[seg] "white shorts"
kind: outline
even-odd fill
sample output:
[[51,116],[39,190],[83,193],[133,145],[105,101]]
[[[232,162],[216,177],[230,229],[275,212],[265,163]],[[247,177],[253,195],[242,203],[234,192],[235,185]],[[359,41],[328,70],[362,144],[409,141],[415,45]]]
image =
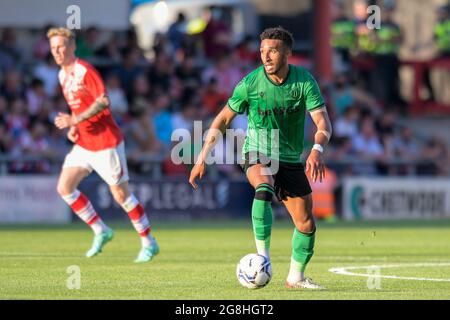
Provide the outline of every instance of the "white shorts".
[[74,145],[71,151],[66,156],[63,164],[63,168],[76,167],[81,167],[87,169],[90,174],[93,170],[109,185],[118,185],[129,180],[125,151],[124,142],[122,141],[117,147],[98,151],[91,151],[83,148],[78,145]]

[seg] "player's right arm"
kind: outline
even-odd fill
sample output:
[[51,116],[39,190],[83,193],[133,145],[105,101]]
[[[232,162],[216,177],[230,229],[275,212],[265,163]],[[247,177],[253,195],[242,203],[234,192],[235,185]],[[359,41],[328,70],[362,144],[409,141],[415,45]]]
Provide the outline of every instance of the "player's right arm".
[[206,158],[214,146],[217,141],[217,137],[223,134],[237,114],[241,114],[248,110],[249,102],[245,78],[236,85],[236,86],[232,95],[227,104],[215,118],[209,130],[203,147],[194,166],[191,171],[189,182],[196,190],[198,186],[195,181],[197,177],[201,179],[204,175],[206,166],[205,163]]
[[68,132],[67,133],[67,137],[72,143],[76,143],[77,139],[78,141],[79,135],[78,130],[76,126],[71,126]]
[[[70,127],[67,133],[67,137],[72,143],[76,143],[79,137],[79,132],[77,127],[75,126],[70,126]],[[72,112],[72,117],[76,116],[73,113]]]
[[205,161],[209,153],[210,153],[217,141],[218,134],[223,134],[233,120],[237,113],[232,110],[227,104],[216,117],[213,121],[209,129],[205,142],[194,166],[191,171],[189,182],[195,189],[197,189],[196,178],[202,179],[206,169],[206,165]]

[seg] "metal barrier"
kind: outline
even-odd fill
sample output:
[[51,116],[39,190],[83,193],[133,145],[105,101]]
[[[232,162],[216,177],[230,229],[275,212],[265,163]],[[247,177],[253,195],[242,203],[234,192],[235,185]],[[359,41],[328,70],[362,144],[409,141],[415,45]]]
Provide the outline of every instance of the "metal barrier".
[[[433,161],[422,159],[415,160],[394,158],[386,159],[382,161],[378,161],[363,159],[353,156],[346,156],[346,157],[335,159],[330,158],[325,160],[326,165],[333,168],[344,168],[349,166],[380,165],[388,167],[397,167],[408,166],[412,171],[409,175],[415,175],[419,166],[433,165]],[[44,173],[53,174],[58,174],[65,157],[47,158],[38,156],[28,155],[19,157],[8,155],[0,155],[0,176],[10,173],[9,166],[14,163],[26,163],[47,162],[50,166],[50,170]],[[149,155],[131,159],[134,161],[148,166],[149,177],[153,179],[159,179],[164,176],[163,167],[163,163],[166,157],[159,155]],[[214,164],[207,167],[210,174],[210,178],[215,179],[219,178],[218,169]]]

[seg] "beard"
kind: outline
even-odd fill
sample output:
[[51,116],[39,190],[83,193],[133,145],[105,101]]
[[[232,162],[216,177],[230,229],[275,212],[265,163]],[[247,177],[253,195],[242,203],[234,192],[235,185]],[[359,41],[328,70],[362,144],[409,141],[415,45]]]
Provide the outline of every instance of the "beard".
[[271,75],[279,73],[282,68],[286,65],[288,64],[288,62],[287,58],[285,59],[280,59],[282,60],[277,62],[279,63],[276,63],[272,62],[272,65],[270,70],[267,70],[266,66],[264,66],[265,70],[268,75]]
[[265,65],[265,70],[268,75],[276,74],[280,71],[281,67],[281,65],[272,65],[270,70],[267,70],[266,66]]

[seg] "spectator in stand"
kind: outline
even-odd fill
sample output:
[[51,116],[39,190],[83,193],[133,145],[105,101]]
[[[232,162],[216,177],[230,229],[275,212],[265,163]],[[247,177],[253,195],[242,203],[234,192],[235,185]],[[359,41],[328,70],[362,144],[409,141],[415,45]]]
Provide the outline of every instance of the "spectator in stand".
[[148,105],[148,101],[151,96],[151,87],[147,79],[144,74],[142,74],[137,76],[134,80],[131,96],[132,98],[129,111],[132,113],[139,113],[141,108],[142,108],[143,104]]
[[375,123],[375,127],[380,137],[382,137],[386,135],[394,135],[396,132],[397,126],[398,116],[396,112],[392,110],[386,110],[376,119]]
[[220,89],[217,83],[217,79],[215,77],[211,77],[208,83],[205,87],[202,92],[202,104],[204,108],[203,112],[202,112],[204,116],[208,118],[215,116],[218,112],[228,100],[229,96],[228,94]]
[[6,124],[8,132],[12,135],[13,139],[17,139],[27,130],[29,123],[29,118],[26,111],[26,106],[24,100],[20,98],[17,98],[11,101],[10,112],[6,116]]
[[159,154],[162,150],[162,145],[158,140],[156,136],[155,128],[151,119],[150,109],[143,107],[132,114],[132,119],[126,131],[125,130],[127,145],[127,152],[130,159],[130,166],[142,172],[143,167],[140,164],[140,158],[148,156],[153,156]]
[[355,23],[356,43],[356,55],[361,56],[372,55],[374,47],[373,38],[372,39],[373,34],[367,25],[368,11],[368,0],[357,0],[353,2],[353,18]]
[[155,57],[162,55],[164,55],[169,57],[173,57],[177,54],[176,53],[170,42],[168,38],[167,33],[162,33],[158,32],[155,36],[154,41],[153,50]]
[[94,57],[95,53],[98,48],[98,32],[99,34],[97,27],[91,26],[80,36],[76,36],[76,50],[75,55],[81,59],[89,59]]
[[172,123],[172,113],[170,112],[171,102],[170,97],[166,94],[158,94],[154,99],[154,112],[150,114],[152,114],[153,123],[155,128],[156,135],[159,141],[161,142],[165,149],[169,148],[171,144],[171,135],[173,130]]
[[353,138],[352,145],[358,157],[362,159],[365,163],[357,163],[352,166],[355,173],[362,174],[373,175],[378,173],[377,167],[377,163],[384,159],[384,150],[379,137],[375,129],[374,121],[371,117],[367,117],[362,120],[361,124],[360,133]]
[[148,78],[149,82],[155,93],[160,94],[164,93],[170,90],[171,78],[174,71],[174,66],[171,60],[167,55],[163,54],[155,55],[155,58],[149,71]]
[[400,46],[403,40],[403,34],[400,28],[393,18],[395,7],[393,0],[384,0],[380,28],[373,29],[375,47],[373,48],[375,67],[372,72],[372,91],[380,102],[388,106],[393,105],[402,106],[403,102],[400,96],[399,73],[399,69],[400,63],[398,57]]
[[352,138],[358,134],[358,124],[360,117],[360,111],[358,107],[350,106],[345,109],[343,116],[340,116],[336,119],[334,127],[334,134],[336,139],[347,138]]
[[[450,59],[450,4],[439,6],[436,11],[437,19],[433,32],[435,44],[437,48],[437,55],[434,60],[436,61],[444,59]],[[431,70],[427,69],[424,74],[424,83],[429,92],[429,100],[434,101],[436,97],[431,81],[430,75],[430,71]]]
[[[380,117],[376,119],[375,124],[376,130],[383,146],[385,159],[389,162],[389,160],[398,160],[395,153],[395,148],[394,143],[397,137],[398,127],[397,123],[398,121],[398,116],[396,112],[392,110],[387,110],[382,113]],[[379,164],[379,170],[381,174],[391,174],[393,175],[397,174],[399,166],[395,164],[393,165],[389,165]]]
[[173,48],[174,52],[176,52],[185,45],[187,35],[186,32],[186,18],[184,14],[185,13],[180,12],[177,14],[177,18],[175,22],[171,24],[167,32],[167,37],[170,43]]
[[6,115],[8,111],[8,107],[6,99],[1,95],[0,96],[0,124],[6,124]]
[[4,155],[9,153],[11,150],[13,145],[13,141],[12,137],[7,130],[7,129],[4,123],[0,122],[0,155]]
[[5,75],[3,83],[0,87],[0,94],[6,98],[9,102],[18,98],[25,98],[25,87],[22,80],[22,74],[15,70],[10,69]]
[[357,105],[370,110],[375,114],[380,112],[380,108],[375,99],[369,94],[365,91],[352,85],[346,73],[340,73],[336,75],[334,85],[331,90],[330,97],[334,112],[336,116],[340,116],[344,114],[346,109],[353,106]]
[[343,137],[343,138],[332,140],[332,149],[330,147],[329,158],[337,162],[330,165],[333,169],[341,175],[354,175],[352,163],[357,156],[352,144],[353,138],[349,137]]
[[50,55],[50,46],[48,40],[46,36],[47,32],[54,26],[51,25],[46,25],[42,30],[37,41],[36,42],[33,49],[33,53],[34,57],[40,60],[44,60],[49,53]]
[[31,116],[36,116],[41,110],[44,103],[47,99],[47,94],[46,96],[44,84],[40,79],[33,79],[29,87],[26,92],[26,97],[28,109],[28,114]]
[[445,176],[449,177],[450,173],[450,154],[447,146],[444,140],[437,136],[432,136],[427,142],[422,154],[423,159],[429,161],[430,163],[429,165],[421,169],[422,173],[430,175]]
[[372,57],[373,59],[374,43],[374,34],[373,30],[369,29],[367,25],[368,9],[368,0],[355,0],[353,3],[353,9],[355,25],[356,47],[354,51],[354,56],[352,60],[352,64],[359,83],[361,83],[362,87],[367,90],[370,88],[370,82],[371,72],[374,67]]
[[439,51],[439,56],[447,58],[450,57],[450,4],[446,4],[448,5],[443,5],[438,7],[437,14],[437,22],[434,28],[434,38],[436,42],[436,45]]
[[49,144],[52,148],[53,153],[54,151],[54,155],[55,159],[64,159],[65,155],[69,152],[70,152],[71,145],[70,145],[65,132],[59,129],[53,125],[51,125],[46,127],[49,131],[47,138]]
[[[415,138],[412,130],[408,127],[403,127],[401,130],[399,135],[394,139],[393,144],[394,153],[396,158],[406,161],[411,161],[413,162],[419,160],[421,155],[421,147],[419,143]],[[415,173],[413,164],[408,164],[401,167],[394,173],[400,174],[404,174],[411,175]]]
[[190,56],[185,56],[183,60],[180,65],[175,68],[175,76],[182,82],[184,86],[195,89],[199,88],[201,85],[201,79],[200,72],[196,66],[195,67],[195,62],[194,57]]
[[11,135],[6,125],[7,117],[7,103],[5,99],[5,98],[0,95],[0,154],[7,154],[9,153],[11,149],[13,144],[13,140]]
[[111,61],[109,62],[120,63],[122,60],[122,56],[117,35],[113,34],[112,34],[108,41],[101,47],[95,52],[95,55],[102,59],[106,60],[104,59]]
[[140,53],[138,49],[133,48],[129,49],[126,49],[123,55],[123,64],[119,65],[116,71],[115,71],[118,76],[120,80],[121,86],[124,89],[127,96],[128,102],[131,102],[132,96],[133,85],[137,77],[143,74],[142,68],[139,64]]
[[118,122],[122,122],[126,116],[128,112],[128,102],[125,93],[120,85],[120,79],[116,73],[110,73],[106,79],[106,85],[108,94],[111,104],[111,110],[114,116],[118,116],[118,117],[123,120]]
[[206,22],[206,28],[202,31],[202,36],[204,47],[204,53],[207,58],[212,59],[216,58],[226,53],[230,52],[231,48],[231,30],[227,25],[222,19],[222,11],[218,8],[210,7],[203,10]]
[[39,112],[34,115],[29,117],[30,123],[34,123],[34,122],[38,121],[46,125],[49,129],[53,127],[54,116],[53,112],[55,111],[55,105],[54,100],[50,100],[46,99],[39,110]]
[[246,35],[242,41],[235,47],[235,52],[239,60],[240,64],[246,67],[251,70],[255,64],[259,62],[259,53],[257,47],[255,44],[255,38],[250,35]]
[[180,111],[173,113],[172,118],[172,127],[175,129],[184,129],[190,131],[193,129],[193,124],[196,119],[198,119],[198,111],[197,106],[191,103],[185,103],[187,104],[183,104]]
[[[57,153],[55,152],[49,142],[48,138],[49,134],[48,129],[45,124],[37,121],[32,124],[29,132],[27,131],[20,137],[19,141],[19,145],[21,149],[21,154],[26,155],[30,155],[36,157],[42,157],[47,159],[54,158]],[[51,168],[50,164],[48,160],[44,160],[40,161],[36,161],[29,163],[25,164],[29,172],[36,173],[49,173]]]
[[23,62],[23,50],[18,46],[17,41],[16,34],[12,28],[5,28],[2,33],[0,44],[0,71],[4,72],[16,68],[21,67]]
[[45,90],[47,96],[51,98],[55,97],[59,93],[58,68],[50,52],[45,58],[44,61],[39,62],[33,71],[33,76],[43,81]]
[[61,94],[60,94],[53,99],[52,100],[52,109],[50,113],[51,122],[53,123],[55,118],[59,112],[67,112],[67,111],[69,108],[66,101],[65,100],[63,95]]
[[331,44],[334,50],[335,56],[334,70],[347,70],[350,68],[351,58],[350,54],[356,45],[356,25],[355,21],[346,15],[344,3],[340,0],[334,0],[332,3],[333,21],[331,27]]
[[240,80],[244,75],[238,66],[231,63],[230,57],[224,54],[215,60],[215,63],[210,67],[205,70],[202,75],[203,83],[208,83],[211,78],[216,77],[219,88],[229,95],[231,95],[235,86]]
[[124,49],[128,49],[133,50],[131,49],[136,49],[140,50],[140,49],[137,38],[136,33],[134,28],[129,28],[126,32],[125,38],[125,42],[123,46]]

